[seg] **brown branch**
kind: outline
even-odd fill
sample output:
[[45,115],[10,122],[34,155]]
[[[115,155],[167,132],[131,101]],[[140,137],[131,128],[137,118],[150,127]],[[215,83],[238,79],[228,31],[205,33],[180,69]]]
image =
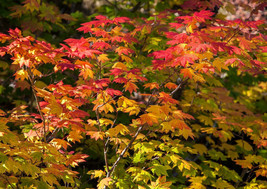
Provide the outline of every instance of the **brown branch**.
[[129,11],[133,13],[137,11],[141,6],[141,1],[140,1]]
[[44,141],[46,144],[46,130],[45,119],[43,113],[42,113],[38,98],[36,94],[36,92],[34,88],[35,88],[34,85],[34,78],[31,78],[32,75],[34,77],[30,69],[31,68],[27,69],[29,74],[29,79],[32,90],[37,106],[38,111],[41,117],[43,124],[43,133],[44,131],[43,136]]
[[[110,98],[107,102],[105,102],[102,104],[98,106],[97,107],[95,111],[97,119],[97,122],[99,126],[99,131],[102,132],[102,129],[101,128],[99,119],[100,119],[99,113],[98,109],[102,107],[108,103],[109,102],[115,99],[118,96],[114,96],[111,100]],[[109,168],[107,156],[108,149],[107,147],[109,140],[109,136],[106,141],[107,142],[103,141],[104,151],[104,158],[107,171],[107,173],[109,172]],[[112,124],[111,128],[114,127],[116,120],[117,120],[118,112],[117,113],[115,120],[113,122],[113,126]]]
[[129,143],[124,149],[119,156],[109,171],[106,176],[107,178],[111,176],[113,173],[113,172],[118,164],[119,162],[122,158],[126,152],[131,146],[137,137],[138,135],[141,131],[143,127],[143,125],[141,125],[137,130],[135,134]]
[[237,27],[234,32],[234,34],[225,42],[228,43],[229,43],[234,36],[239,32],[239,27]]
[[7,178],[1,175],[0,176],[5,179],[12,188],[15,189],[12,185]]

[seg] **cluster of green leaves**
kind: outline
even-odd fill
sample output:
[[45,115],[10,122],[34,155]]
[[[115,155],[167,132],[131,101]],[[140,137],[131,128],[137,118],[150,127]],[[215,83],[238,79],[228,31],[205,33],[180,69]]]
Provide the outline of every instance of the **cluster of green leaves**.
[[[109,188],[202,188],[210,187],[219,188],[265,188],[267,171],[266,158],[266,116],[263,105],[267,83],[266,78],[263,74],[266,70],[266,37],[264,33],[264,21],[224,20],[221,15],[215,16],[208,8],[222,4],[215,0],[208,4],[203,0],[193,5],[182,1],[178,3],[186,12],[166,10],[147,18],[131,19],[127,17],[118,17],[110,18],[100,15],[85,23],[77,30],[84,33],[78,38],[67,38],[59,49],[49,43],[38,40],[30,36],[24,37],[19,29],[10,29],[8,34],[0,34],[0,39],[3,45],[0,49],[0,55],[7,58],[1,64],[1,69],[14,75],[10,88],[15,91],[27,91],[31,94],[29,101],[16,102],[14,108],[6,107],[0,111],[0,186],[4,188],[84,188],[88,187]],[[29,14],[38,14],[38,18],[47,18],[41,16],[42,11],[34,6],[23,6],[16,9],[15,15],[29,8]],[[32,0],[24,4],[38,3],[41,7],[41,2]],[[98,157],[102,163],[92,166]],[[126,3],[119,6],[134,6]],[[78,166],[83,162],[84,169]],[[248,83],[247,78],[253,80]],[[91,177],[86,177],[84,172]]]

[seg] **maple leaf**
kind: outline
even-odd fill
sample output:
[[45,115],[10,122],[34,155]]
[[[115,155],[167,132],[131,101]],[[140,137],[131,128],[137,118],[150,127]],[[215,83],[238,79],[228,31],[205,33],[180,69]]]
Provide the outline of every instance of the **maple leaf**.
[[123,124],[119,124],[113,128],[110,128],[107,132],[110,137],[113,137],[118,135],[119,133],[123,135],[128,134],[129,132],[128,128],[124,125]]
[[83,118],[91,115],[88,114],[88,113],[82,110],[76,109],[77,110],[73,110],[70,112],[68,113],[74,118]]
[[237,60],[242,66],[246,66],[245,65],[240,59],[236,58],[232,58],[228,59],[225,63],[225,65],[232,64],[234,64]]
[[234,160],[235,162],[243,168],[247,168],[252,169],[253,166],[251,162],[253,161],[249,160],[245,159],[247,160]]
[[56,146],[57,149],[60,149],[62,146],[66,151],[67,149],[68,148],[66,147],[71,146],[67,141],[61,139],[57,139],[55,138],[51,140],[50,143],[55,146]]
[[92,48],[102,50],[106,50],[110,48],[111,48],[110,44],[107,43],[102,41],[98,41],[100,42],[94,42],[92,46]]
[[185,78],[188,78],[186,77],[193,79],[191,78],[195,75],[193,70],[190,68],[184,68],[186,69],[182,69],[181,68],[180,73],[184,75],[182,76]]
[[116,48],[115,52],[117,52],[120,57],[122,54],[129,55],[129,53],[134,53],[134,50],[131,49],[126,47],[121,46],[117,48]]
[[26,79],[28,79],[29,76],[27,71],[22,69],[20,70],[19,70],[13,75],[15,75],[15,79],[23,81]]
[[106,187],[104,186],[109,186],[109,184],[113,179],[109,177],[107,178],[105,178],[100,181],[97,186],[98,188],[99,189],[103,189]]
[[109,61],[108,55],[106,54],[102,54],[100,55],[99,55],[97,59],[98,59],[98,61],[103,63]]
[[154,82],[152,83],[148,83],[143,86],[146,88],[150,88],[150,90],[155,89],[153,88],[159,89],[159,84]]
[[97,142],[98,139],[103,140],[104,138],[104,133],[103,132],[95,131],[87,131],[86,134],[87,136],[88,134],[91,138],[96,140]]
[[121,96],[123,93],[121,91],[110,88],[108,88],[105,90],[107,94],[111,95],[112,97],[115,96]]
[[81,134],[81,131],[77,130],[73,130],[71,131],[70,132],[68,136],[67,135],[67,140],[75,143],[76,141],[79,142],[81,141],[79,140],[83,138]]
[[101,170],[91,170],[86,173],[93,176],[90,177],[92,178],[100,178],[106,175],[106,172],[105,172]]
[[204,22],[208,19],[211,19],[211,16],[215,15],[214,14],[212,11],[208,10],[202,10],[199,12],[195,12],[193,15],[198,22]]
[[[111,72],[110,75],[118,76],[123,74],[121,73],[124,73],[124,71],[120,69],[116,68],[112,69],[109,71]],[[125,84],[127,81],[126,79],[126,81]],[[116,79],[118,79],[117,77]],[[116,82],[115,80],[114,82]],[[122,83],[123,83],[123,82],[122,81]]]
[[107,87],[110,82],[111,81],[107,78],[103,78],[103,79],[96,80],[94,83],[94,84],[96,87],[97,88],[103,89],[103,87]]
[[155,123],[158,123],[158,119],[157,118],[154,114],[150,113],[146,113],[148,114],[144,114],[140,116],[141,122],[142,124],[146,124],[146,123],[151,126]]
[[118,62],[116,63],[111,67],[114,68],[120,69],[126,71],[128,70],[126,65],[121,62]]
[[221,69],[229,70],[227,65],[226,65],[222,59],[216,58],[212,63],[213,66],[218,69],[219,72],[221,72]]
[[78,165],[78,163],[83,162],[85,162],[85,159],[88,157],[90,156],[85,154],[80,154],[79,153],[72,155],[68,160],[67,158],[66,164],[67,166],[70,165],[74,167]]
[[206,154],[208,151],[207,147],[205,145],[201,144],[195,144],[193,147],[198,151],[200,155]]
[[248,39],[247,41],[244,37],[240,37],[239,40],[239,47],[240,45],[241,49],[251,51],[252,44]]
[[134,83],[129,81],[130,82],[127,82],[125,86],[124,85],[125,90],[130,92],[131,94],[134,90],[136,92],[138,88]]
[[183,26],[183,24],[175,23],[169,23],[169,25],[173,28],[178,29]]
[[170,82],[167,83],[163,86],[169,89],[170,90],[178,88],[176,87],[178,86],[174,83]]
[[160,92],[159,95],[159,97],[158,98],[163,101],[163,102],[168,103],[178,104],[178,101],[174,99],[168,94],[164,92]]
[[126,23],[124,22],[130,23],[128,22],[132,20],[131,19],[127,17],[117,17],[113,19],[113,20],[115,24],[122,23]]
[[122,111],[128,113],[130,114],[128,115],[138,115],[138,114],[140,111],[140,107],[139,107],[137,102],[133,100],[131,100],[123,96],[122,97],[121,96],[117,102],[118,106],[117,110]]

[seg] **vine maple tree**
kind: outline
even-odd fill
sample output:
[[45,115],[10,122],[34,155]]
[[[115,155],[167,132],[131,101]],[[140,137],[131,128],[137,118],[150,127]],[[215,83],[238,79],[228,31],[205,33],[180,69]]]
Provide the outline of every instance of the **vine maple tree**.
[[[264,21],[225,20],[215,16],[211,10],[206,10],[210,6],[200,6],[200,10],[184,14],[168,10],[148,18],[132,19],[125,17],[108,18],[102,15],[96,16],[92,21],[84,23],[77,30],[84,33],[79,39],[68,38],[57,48],[46,42],[37,40],[30,36],[24,37],[19,29],[10,29],[8,34],[0,34],[1,41],[4,45],[0,49],[0,56],[11,56],[12,63],[2,62],[2,68],[13,71],[15,87],[21,90],[30,90],[33,97],[33,103],[24,103],[11,110],[1,109],[0,114],[0,162],[0,187],[8,188],[81,188],[75,167],[93,155],[79,149],[77,144],[85,142],[89,151],[97,153],[97,146],[101,151],[104,163],[103,167],[98,169],[85,168],[92,179],[97,179],[97,188],[204,188],[208,187],[221,188],[264,188],[267,169],[266,164],[266,116],[255,108],[248,105],[257,100],[267,88],[266,79],[263,75],[266,71],[266,37],[264,33]],[[228,88],[228,75],[234,73],[239,77],[251,76],[258,79],[254,85],[247,88],[241,82],[235,84],[244,92],[235,97],[232,93],[237,90]],[[220,1],[211,1],[216,5],[220,5]]]

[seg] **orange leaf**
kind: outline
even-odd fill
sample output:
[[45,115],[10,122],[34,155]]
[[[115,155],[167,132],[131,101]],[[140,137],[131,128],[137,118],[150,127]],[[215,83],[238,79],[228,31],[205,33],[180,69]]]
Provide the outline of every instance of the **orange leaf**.
[[188,78],[186,77],[192,78],[193,74],[194,76],[193,70],[189,68],[184,68],[186,69],[181,69],[181,71],[180,71],[182,75],[183,73],[184,78]]
[[177,85],[171,82],[169,82],[163,86],[171,90],[174,89],[178,88],[177,87]]
[[146,123],[151,126],[155,123],[158,123],[158,118],[154,115],[151,113],[147,113],[149,114],[144,114],[140,116],[142,124],[145,124]]
[[146,88],[150,88],[150,90],[155,89],[153,88],[159,89],[159,87],[158,83],[152,82],[154,83],[148,83],[143,86]]
[[134,90],[136,92],[138,88],[133,82],[127,82],[125,86],[124,85],[125,90],[130,92],[131,94]]

